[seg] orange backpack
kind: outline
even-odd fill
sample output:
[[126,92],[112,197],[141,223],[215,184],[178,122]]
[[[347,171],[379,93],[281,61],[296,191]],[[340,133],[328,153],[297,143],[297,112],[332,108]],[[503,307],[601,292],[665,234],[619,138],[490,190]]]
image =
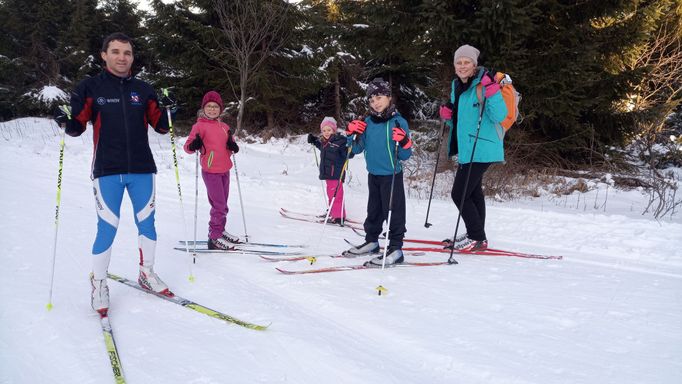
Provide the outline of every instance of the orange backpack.
[[[511,79],[507,74],[500,72],[489,72],[487,74],[494,73],[493,80],[500,84],[501,93],[508,111],[506,118],[498,124],[502,128],[498,130],[498,136],[502,139],[508,130],[512,127],[514,123],[520,122],[522,118],[520,114],[518,105],[521,99],[521,95],[514,87]],[[482,84],[479,83],[476,89],[479,105],[482,105],[483,97]]]

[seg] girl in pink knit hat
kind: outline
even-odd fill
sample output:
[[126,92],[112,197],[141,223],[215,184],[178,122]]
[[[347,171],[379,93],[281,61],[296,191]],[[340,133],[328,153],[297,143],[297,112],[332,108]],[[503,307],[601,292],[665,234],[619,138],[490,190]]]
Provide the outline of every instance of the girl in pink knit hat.
[[310,134],[308,136],[308,143],[315,145],[320,151],[320,161],[319,178],[326,181],[326,189],[329,201],[331,205],[330,209],[329,222],[335,224],[342,225],[346,215],[343,206],[344,191],[343,190],[343,180],[345,173],[343,170],[347,157],[346,137],[336,132],[337,128],[337,121],[332,117],[325,117],[320,125],[321,137]]
[[183,149],[190,154],[200,151],[200,161],[202,169],[202,177],[206,186],[208,199],[211,206],[208,236],[208,249],[229,249],[234,244],[240,242],[239,238],[226,231],[226,219],[228,211],[227,201],[229,196],[230,176],[230,170],[233,166],[231,155],[238,152],[239,148],[235,141],[228,125],[220,120],[223,104],[220,94],[214,91],[209,91],[204,95],[197,121],[193,126]]

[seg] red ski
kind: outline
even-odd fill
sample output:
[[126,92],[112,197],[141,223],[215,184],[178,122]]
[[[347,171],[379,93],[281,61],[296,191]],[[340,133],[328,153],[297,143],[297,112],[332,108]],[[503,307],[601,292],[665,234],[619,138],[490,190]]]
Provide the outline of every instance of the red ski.
[[[381,266],[366,266],[362,264],[357,265],[353,265],[330,267],[325,268],[294,271],[287,270],[280,268],[275,268],[281,273],[289,275],[310,274],[319,273],[334,272],[355,270],[374,269],[381,269]],[[399,264],[387,265],[386,268],[393,268],[416,267],[438,266],[449,265],[447,261],[441,262],[404,262]]]
[[[495,256],[508,257],[530,258],[537,259],[552,259],[561,260],[564,256],[543,255],[508,251],[507,251],[489,248],[481,251],[455,251],[454,254],[461,255]],[[404,247],[403,251],[416,251],[429,252],[446,253],[448,254],[452,251],[449,249],[433,247]]]
[[[467,252],[455,251],[454,254],[467,254],[487,256],[503,256],[540,259],[554,259],[558,260],[563,259],[563,256],[545,255],[526,253],[492,248],[488,248],[483,251]],[[449,244],[445,242],[436,240],[414,239],[405,238],[402,242],[411,243],[433,245],[441,246],[443,247]],[[402,250],[407,250],[444,253],[450,253],[450,249],[434,247],[409,247]],[[363,233],[356,229],[352,228],[354,232],[360,236],[364,237]]]

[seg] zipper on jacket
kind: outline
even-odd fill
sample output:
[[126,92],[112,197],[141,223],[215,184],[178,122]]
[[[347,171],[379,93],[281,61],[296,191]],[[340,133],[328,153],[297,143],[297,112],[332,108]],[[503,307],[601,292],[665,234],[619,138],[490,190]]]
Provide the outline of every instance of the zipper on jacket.
[[121,101],[123,116],[123,121],[126,138],[126,146],[127,162],[128,162],[127,166],[128,172],[126,173],[131,173],[131,155],[130,150],[131,146],[130,139],[130,135],[126,111],[124,91],[123,89],[124,81],[122,78],[119,82],[119,88],[121,96]]
[[386,124],[386,129],[387,145],[387,149],[393,170],[396,171],[397,163],[397,158],[395,163],[393,160],[391,148],[391,142],[392,140],[390,135],[389,134],[389,124],[391,120],[389,119]]

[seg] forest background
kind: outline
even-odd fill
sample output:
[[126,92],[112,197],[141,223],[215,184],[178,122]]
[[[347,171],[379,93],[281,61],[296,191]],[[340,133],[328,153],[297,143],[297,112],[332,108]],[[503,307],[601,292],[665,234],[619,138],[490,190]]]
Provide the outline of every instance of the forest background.
[[[271,0],[210,0],[150,1],[145,11],[129,0],[0,0],[0,121],[26,116],[49,116],[80,80],[101,71],[100,46],[105,35],[120,30],[135,39],[135,73],[158,88],[169,88],[180,100],[176,125],[182,134],[194,122],[202,94],[211,89],[219,90],[226,102],[226,120],[238,131],[265,139],[317,131],[323,116],[333,116],[343,125],[366,112],[365,86],[373,77],[382,77],[391,83],[399,111],[407,118],[414,132],[422,132],[420,150],[432,161],[439,144],[438,107],[448,99],[453,76],[453,51],[464,43],[480,48],[479,65],[508,73],[522,96],[520,107],[523,118],[506,136],[507,169],[499,175],[558,174],[565,172],[621,172],[646,167],[649,179],[623,182],[633,187],[655,188],[668,177],[663,169],[682,165],[682,0],[593,0],[581,1],[549,0],[405,0],[395,1],[305,0],[298,2]],[[674,181],[664,188],[678,188]]]

